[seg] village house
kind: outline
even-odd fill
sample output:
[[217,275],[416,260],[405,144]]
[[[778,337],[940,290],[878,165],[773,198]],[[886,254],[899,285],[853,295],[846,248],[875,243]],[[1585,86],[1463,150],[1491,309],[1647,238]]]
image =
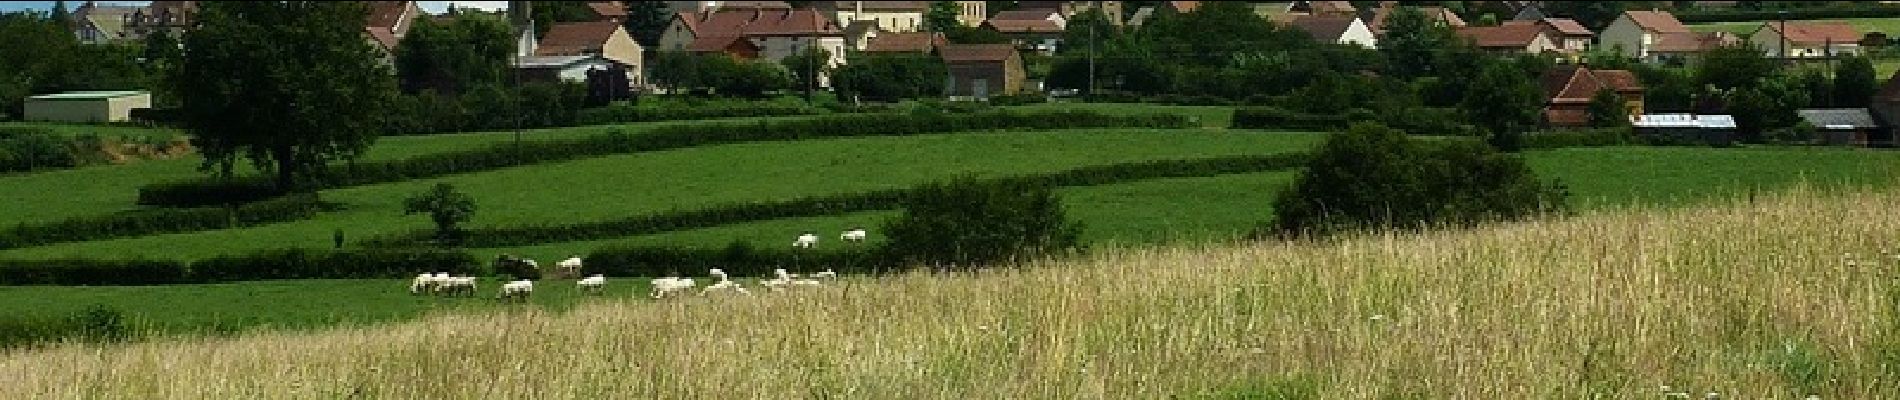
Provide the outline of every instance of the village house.
[[623,23],[628,16],[625,3],[621,1],[590,1],[585,4],[598,16],[596,20],[612,21],[616,23]]
[[71,27],[75,35],[81,43],[90,44],[99,44],[121,42],[128,40],[124,27],[128,17],[138,11],[140,7],[120,6],[102,6],[93,1],[86,1],[72,12],[73,27]]
[[910,32],[908,33],[889,33],[880,35],[870,41],[863,52],[888,54],[893,53],[917,53],[928,54],[934,52],[938,47],[948,44],[945,38],[941,33],[929,32]]
[[1727,32],[1688,32],[1658,35],[1658,41],[1649,48],[1648,56],[1641,60],[1647,63],[1661,63],[1679,65],[1694,63],[1710,50],[1741,44],[1741,39],[1737,35]]
[[1574,20],[1566,18],[1543,18],[1534,20],[1521,20],[1505,21],[1501,25],[1532,25],[1541,28],[1553,43],[1556,52],[1568,54],[1579,54],[1587,51],[1595,35],[1593,32]]
[[1289,28],[1305,32],[1319,42],[1341,44],[1355,45],[1371,49],[1377,48],[1377,38],[1366,24],[1361,20],[1353,16],[1337,15],[1293,15],[1283,25]]
[[957,20],[960,25],[967,27],[979,27],[988,18],[987,7],[987,1],[955,1],[958,8]]
[[[1123,2],[1119,1],[1019,1],[1016,10],[1054,10],[1066,20],[1073,19],[1076,15],[1097,9],[1098,3],[1100,11],[1113,25],[1121,25],[1126,19],[1123,8]],[[1163,2],[1167,3],[1179,3],[1177,2]]]
[[697,54],[723,54],[737,60],[755,60],[761,57],[760,49],[751,41],[739,36],[709,36],[697,38],[685,48],[686,52]]
[[1542,26],[1531,24],[1508,24],[1499,26],[1477,27],[1464,27],[1455,29],[1456,34],[1488,52],[1504,54],[1537,54],[1557,51],[1558,47]]
[[1625,11],[1599,34],[1597,45],[1615,50],[1626,56],[1648,63],[1683,63],[1690,62],[1712,49],[1737,43],[1738,37],[1724,32],[1712,32],[1700,33],[1691,31],[1670,13],[1665,11],[1639,11]]
[[611,20],[600,21],[560,23],[553,25],[538,43],[534,52],[534,56],[598,56],[603,59],[619,64],[627,69],[629,82],[638,85],[645,81],[639,71],[643,65],[642,53],[644,49],[631,36],[619,22]]
[[[743,37],[757,47],[758,58],[775,63],[811,48],[821,49],[829,53],[825,67],[832,68],[845,64],[847,45],[845,32],[819,9],[779,10],[752,9],[723,9],[719,11],[695,13],[687,12],[676,13],[672,21],[663,33],[660,42],[660,51],[686,51],[701,37]],[[821,86],[829,87],[829,77],[821,74],[818,79]],[[695,48],[702,51],[713,44],[702,43]]]
[[194,18],[198,8],[196,1],[154,1],[146,6],[138,9],[125,17],[122,28],[124,39],[134,41],[143,40],[146,36],[156,32],[164,32],[174,38],[182,38],[184,33],[195,25]]
[[1067,21],[1058,11],[1047,9],[1032,9],[1006,11],[996,14],[984,23],[984,26],[1008,37],[1019,48],[1038,51],[1047,54],[1052,53],[1060,43]]
[[[1403,5],[1396,1],[1382,1],[1377,8],[1369,10],[1361,10],[1360,17],[1366,20],[1368,25],[1376,34],[1383,35],[1386,30],[1385,25],[1391,13]],[[1455,29],[1464,27],[1468,25],[1460,16],[1445,7],[1435,6],[1418,6],[1414,7],[1425,15],[1427,19],[1441,26],[1447,26]]]
[[1320,16],[1358,16],[1358,9],[1352,5],[1350,1],[1298,1],[1291,4],[1288,10],[1293,13]]
[[723,10],[750,10],[754,9],[763,10],[789,10],[793,7],[785,1],[667,1],[669,11],[679,13],[708,13]]
[[416,19],[424,14],[415,1],[371,1],[367,3],[369,10],[364,26],[365,34],[378,52],[379,59],[386,65],[393,65],[395,55],[401,43],[413,26]]
[[1539,82],[1545,98],[1545,106],[1541,113],[1545,125],[1553,127],[1581,127],[1589,125],[1590,117],[1588,110],[1589,104],[1596,94],[1605,89],[1612,90],[1623,99],[1626,113],[1633,118],[1644,114],[1644,88],[1632,72],[1623,70],[1593,70],[1580,65],[1558,65],[1545,72]]
[[992,96],[1017,94],[1022,91],[1026,74],[1020,53],[1013,46],[1005,44],[950,44],[939,47],[939,55],[946,65],[948,73],[945,85],[946,94],[952,98],[986,99]]
[[841,25],[847,27],[860,22],[867,22],[879,32],[914,32],[924,30],[924,16],[931,3],[927,1],[832,1],[822,3],[835,21]]
[[1862,37],[1854,27],[1846,23],[1833,21],[1781,22],[1765,22],[1750,38],[1750,41],[1772,58],[1822,58],[1840,56],[1849,56],[1861,54],[1860,41]]
[[1822,144],[1840,146],[1856,146],[1885,145],[1891,143],[1890,132],[1882,128],[1867,108],[1836,108],[1834,109],[1801,109],[1796,111],[1797,115],[1815,129]]

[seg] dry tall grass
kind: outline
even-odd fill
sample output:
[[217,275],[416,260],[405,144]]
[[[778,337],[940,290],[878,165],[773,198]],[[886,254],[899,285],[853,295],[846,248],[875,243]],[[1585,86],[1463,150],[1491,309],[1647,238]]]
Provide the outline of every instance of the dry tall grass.
[[1744,204],[1692,210],[1622,212],[1446,233],[1368,236],[1331,242],[1111,251],[1083,260],[1053,262],[1026,269],[955,275],[913,274],[790,294],[651,302],[643,299],[604,302],[559,315],[530,310],[439,316],[414,323],[313,333],[274,333],[231,339],[177,339],[117,346],[73,346],[0,355],[0,398],[500,398],[1012,398],[1159,398],[1183,394],[1270,392],[1327,398],[1663,398],[1662,385],[1697,398],[1714,391],[1724,398],[1894,398],[1900,371],[1900,261],[1878,253],[1900,249],[1900,193],[1795,194]]

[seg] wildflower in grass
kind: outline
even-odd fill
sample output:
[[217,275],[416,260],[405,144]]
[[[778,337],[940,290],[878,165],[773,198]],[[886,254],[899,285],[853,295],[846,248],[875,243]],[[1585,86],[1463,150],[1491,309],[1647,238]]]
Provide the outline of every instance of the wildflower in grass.
[[1369,318],[1373,321],[1381,321],[1385,319],[1385,316],[1382,314],[1376,314],[1374,315]]

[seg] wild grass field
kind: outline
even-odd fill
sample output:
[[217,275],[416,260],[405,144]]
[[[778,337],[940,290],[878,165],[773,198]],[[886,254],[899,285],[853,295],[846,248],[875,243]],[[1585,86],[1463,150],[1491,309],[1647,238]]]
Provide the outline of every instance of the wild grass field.
[[1900,192],[1810,189],[1689,208],[1626,210],[1454,231],[1374,234],[1317,242],[1281,242],[1109,250],[1082,259],[1049,261],[976,273],[909,273],[796,292],[746,297],[600,301],[557,312],[534,307],[443,313],[412,322],[311,332],[270,332],[227,338],[186,337],[118,345],[81,344],[0,353],[0,397],[217,398],[317,397],[532,398],[660,397],[665,398],[1653,398],[1784,398],[1865,399],[1890,397],[1900,372],[1900,260],[1888,255],[1900,251]]
[[[323,191],[323,199],[343,204],[347,209],[308,220],[249,228],[151,236],[0,251],[5,258],[165,258],[190,259],[283,247],[330,247],[333,232],[341,228],[350,239],[428,228],[427,218],[402,214],[401,200],[440,182],[452,183],[475,198],[479,208],[469,226],[571,223],[744,202],[900,188],[964,174],[995,177],[1059,171],[1086,166],[1158,160],[1302,152],[1323,138],[1316,134],[1244,133],[1198,130],[1110,130],[978,133],[741,144],[592,158],[414,181]],[[535,257],[548,258],[592,249],[574,249]]]

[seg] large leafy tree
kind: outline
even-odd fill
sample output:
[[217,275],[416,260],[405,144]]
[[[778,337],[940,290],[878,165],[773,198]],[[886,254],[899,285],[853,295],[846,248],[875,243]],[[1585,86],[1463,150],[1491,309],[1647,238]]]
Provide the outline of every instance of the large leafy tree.
[[1587,109],[1589,114],[1591,126],[1600,127],[1609,127],[1626,126],[1630,123],[1624,100],[1614,90],[1606,88],[1601,90],[1592,97]]
[[781,59],[779,64],[791,74],[793,87],[798,89],[819,88],[821,78],[830,76],[832,68],[829,62],[831,58],[830,52],[820,47],[812,46]]
[[1750,43],[1744,43],[1736,46],[1726,46],[1708,51],[1696,68],[1696,75],[1704,85],[1711,85],[1718,89],[1729,90],[1753,85],[1762,79],[1779,74],[1780,67],[1775,60],[1768,59],[1760,48]]
[[1863,56],[1855,56],[1843,59],[1837,67],[1834,75],[1833,92],[1835,99],[1834,105],[1838,107],[1865,107],[1877,91],[1879,84],[1871,61]]
[[554,24],[562,22],[578,22],[593,21],[599,19],[600,15],[587,5],[585,1],[532,1],[532,17],[537,38],[543,36]]
[[658,1],[626,1],[627,19],[624,24],[629,33],[644,47],[653,48],[658,45],[660,39],[673,18],[673,12],[669,9],[668,2]]
[[378,118],[385,113],[397,86],[387,68],[379,63],[376,49],[362,36],[362,23],[366,9],[361,3],[316,1],[275,1],[267,2],[206,2],[200,7],[199,26],[185,37],[188,50],[176,83],[183,96],[182,118],[205,160],[202,168],[229,177],[238,158],[249,159],[256,168],[274,173],[277,188],[289,191],[304,187],[302,183],[318,174],[329,161],[355,158],[368,149],[384,125]]
[[1539,91],[1524,74],[1521,68],[1510,62],[1497,61],[1490,63],[1470,86],[1460,107],[1470,121],[1488,131],[1492,136],[1492,143],[1501,150],[1514,151],[1518,149],[1523,130],[1533,127],[1537,122],[1542,101]]
[[960,12],[957,2],[940,0],[931,2],[930,7],[926,13],[924,19],[925,29],[934,32],[946,32],[960,26],[958,19]]
[[1413,6],[1400,6],[1388,16],[1386,24],[1387,33],[1379,42],[1380,50],[1386,55],[1392,72],[1402,78],[1414,78],[1424,76],[1442,76],[1446,73],[1440,65],[1446,51],[1455,47],[1460,41],[1448,27],[1440,25]]
[[511,27],[499,20],[473,15],[458,17],[447,23],[439,23],[426,19],[418,20],[396,55],[396,68],[404,90],[412,93],[427,89],[449,94],[457,94],[477,85],[501,83],[508,69],[514,45],[510,37]]
[[859,97],[863,99],[890,101],[913,98],[934,97],[941,93],[943,78],[946,73],[945,65],[936,57],[925,54],[879,55],[856,58],[850,63],[839,68],[834,75],[834,84],[842,95]]

